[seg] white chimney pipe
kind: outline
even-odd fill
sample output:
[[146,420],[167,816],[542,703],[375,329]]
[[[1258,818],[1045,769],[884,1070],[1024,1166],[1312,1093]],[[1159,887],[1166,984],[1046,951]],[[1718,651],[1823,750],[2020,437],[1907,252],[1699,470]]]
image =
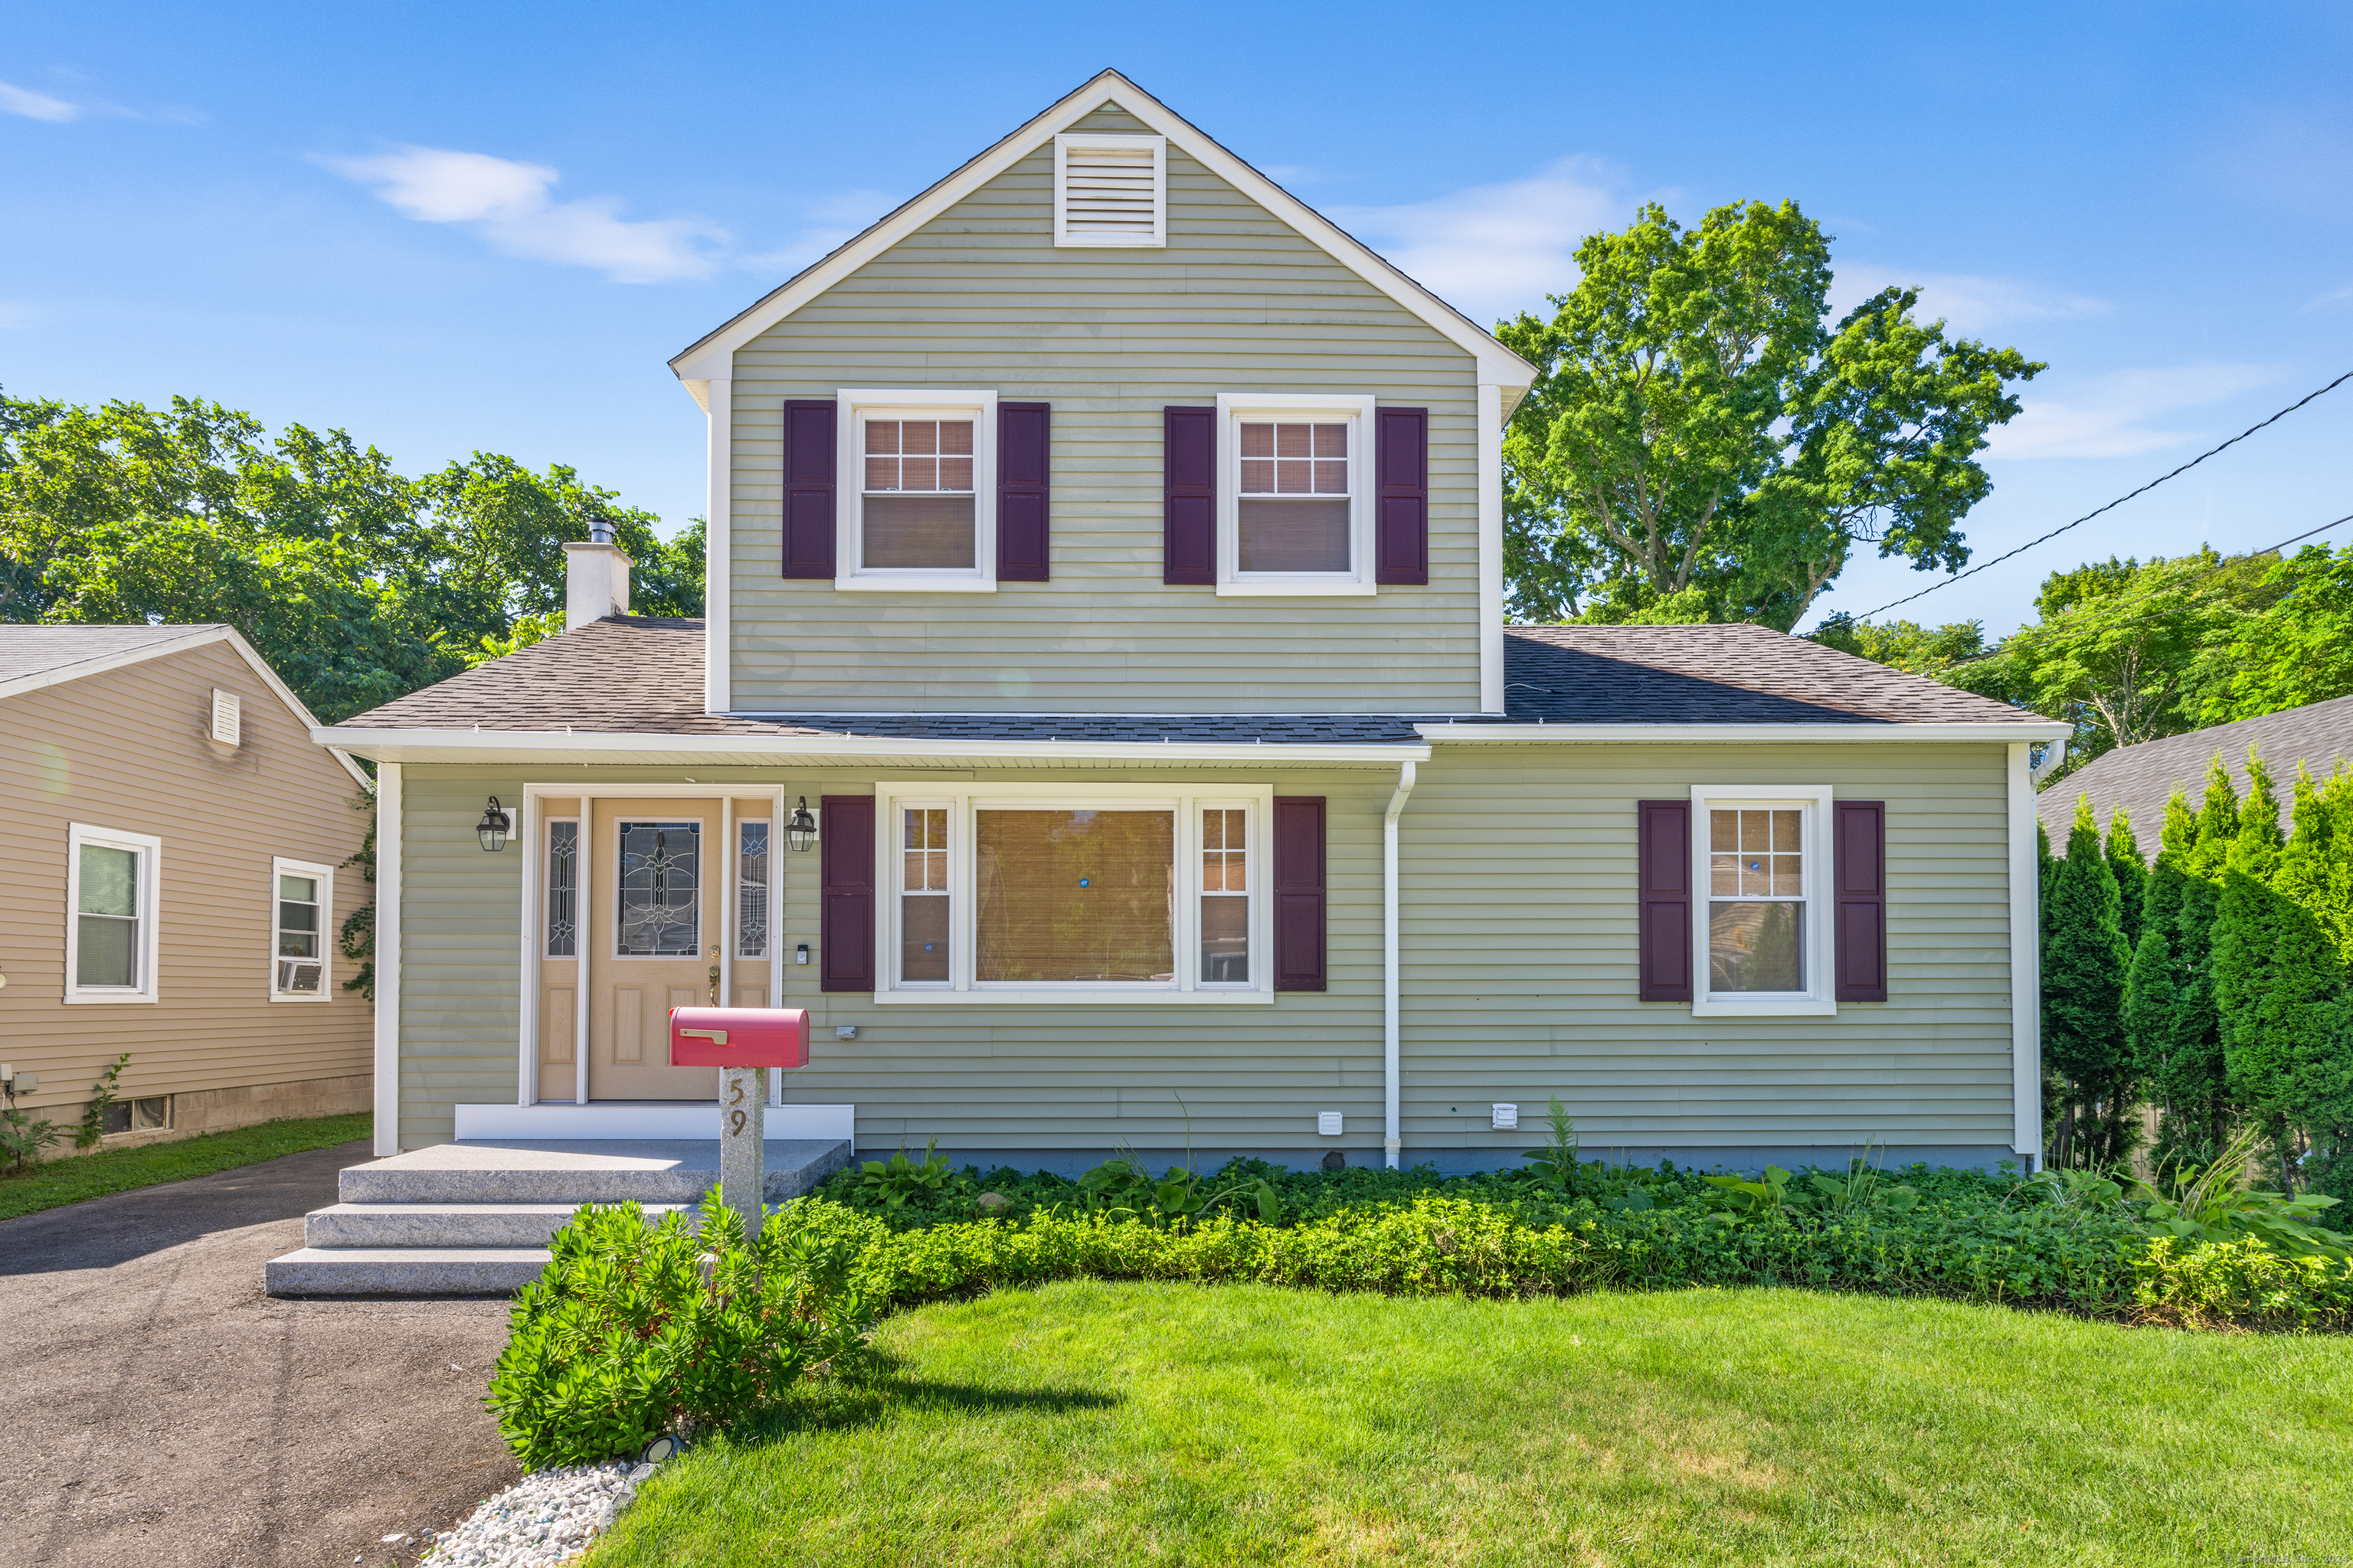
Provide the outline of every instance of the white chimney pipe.
[[586,542],[566,542],[563,547],[566,555],[565,631],[607,617],[629,613],[631,557],[608,541],[593,539]]

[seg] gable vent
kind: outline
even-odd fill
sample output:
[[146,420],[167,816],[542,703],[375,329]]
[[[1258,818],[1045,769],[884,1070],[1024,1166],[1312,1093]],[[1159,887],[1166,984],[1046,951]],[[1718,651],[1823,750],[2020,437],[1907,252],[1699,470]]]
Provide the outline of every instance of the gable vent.
[[241,745],[241,701],[237,694],[216,688],[211,693],[210,736],[216,742],[231,747]]
[[1072,247],[1156,247],[1166,245],[1166,140],[1160,136],[1065,133],[1056,136],[1055,244]]

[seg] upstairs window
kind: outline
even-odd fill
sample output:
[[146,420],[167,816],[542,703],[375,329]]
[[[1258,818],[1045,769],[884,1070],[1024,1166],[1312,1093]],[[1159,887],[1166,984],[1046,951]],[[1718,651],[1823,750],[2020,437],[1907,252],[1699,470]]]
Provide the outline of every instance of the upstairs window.
[[332,909],[332,867],[280,858],[272,861],[274,918],[270,996],[272,1001],[328,1001],[328,920]]
[[1059,247],[1159,247],[1166,245],[1166,139],[1157,135],[1071,132],[1055,137],[1055,244]]
[[992,392],[844,391],[840,395],[839,471],[857,484],[853,503],[841,507],[837,524],[837,587],[985,592],[995,587],[996,397]]
[[1229,395],[1219,398],[1224,424],[1219,502],[1219,593],[1293,595],[1374,593],[1367,439],[1375,400],[1359,396]]

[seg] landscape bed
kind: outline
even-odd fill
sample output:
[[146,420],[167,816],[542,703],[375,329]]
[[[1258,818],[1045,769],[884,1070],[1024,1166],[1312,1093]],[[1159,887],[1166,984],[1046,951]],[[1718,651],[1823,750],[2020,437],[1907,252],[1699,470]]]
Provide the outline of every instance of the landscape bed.
[[320,1118],[283,1119],[133,1149],[104,1150],[88,1155],[52,1159],[0,1178],[0,1221],[101,1195],[204,1176],[289,1155],[367,1139],[374,1124],[370,1113],[357,1113]]

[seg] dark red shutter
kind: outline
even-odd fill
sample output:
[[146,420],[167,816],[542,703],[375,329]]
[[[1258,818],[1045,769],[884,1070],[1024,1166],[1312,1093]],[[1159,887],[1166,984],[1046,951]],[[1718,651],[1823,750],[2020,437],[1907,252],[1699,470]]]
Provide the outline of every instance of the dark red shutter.
[[1175,585],[1214,585],[1216,581],[1216,409],[1212,407],[1171,407],[1164,409],[1164,583]]
[[1640,1001],[1690,1002],[1694,999],[1692,938],[1691,802],[1669,800],[1638,801],[1639,951]]
[[1887,1001],[1886,979],[1884,802],[1838,800],[1832,806],[1836,1000],[1840,1002],[1879,1002]]
[[1272,838],[1273,871],[1270,885],[1273,899],[1274,987],[1279,991],[1324,991],[1326,988],[1325,798],[1317,797],[1276,797],[1273,801]]
[[836,576],[835,541],[837,406],[831,399],[790,399],[784,403],[782,545],[782,575],[785,578],[831,579]]
[[997,578],[1001,581],[1043,582],[1050,580],[1049,522],[1050,507],[1050,404],[1001,401],[998,406]]
[[1429,582],[1428,514],[1428,409],[1381,407],[1375,409],[1377,584],[1421,587]]
[[821,991],[871,992],[875,989],[876,844],[874,796],[823,796],[821,800],[820,835],[822,887],[820,926]]

